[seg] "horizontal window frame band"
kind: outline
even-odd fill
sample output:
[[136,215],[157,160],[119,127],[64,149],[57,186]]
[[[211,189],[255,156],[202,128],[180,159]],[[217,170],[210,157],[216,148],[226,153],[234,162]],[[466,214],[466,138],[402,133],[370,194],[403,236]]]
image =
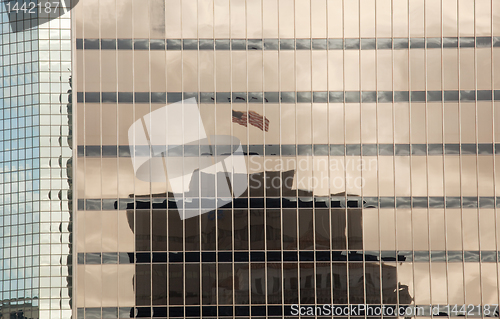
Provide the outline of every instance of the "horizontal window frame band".
[[[500,143],[477,143],[450,144],[431,143],[429,144],[280,144],[260,144],[242,145],[242,153],[246,156],[279,156],[286,157],[309,156],[330,156],[334,157],[351,156],[371,157],[380,156],[438,156],[471,155],[488,156],[500,154]],[[155,152],[163,148],[165,150],[159,154],[155,154],[154,157],[178,157],[223,156],[231,155],[229,151],[234,150],[235,145],[220,145],[213,147],[206,145],[187,145],[183,148],[179,145],[172,145],[166,146],[154,145]],[[77,145],[77,157],[100,158],[115,158],[119,157],[128,158],[132,157],[130,145]],[[152,153],[150,145],[135,145],[134,150],[134,157],[149,157]]]
[[439,90],[435,91],[292,91],[270,92],[77,92],[76,97],[77,103],[136,103],[157,104],[174,103],[194,97],[200,104],[227,103],[237,104],[242,103],[280,103],[285,104],[308,103],[414,103],[440,103],[453,102],[472,103],[484,101],[500,101],[500,90]]
[[[216,207],[217,198],[209,197],[195,197],[186,202],[185,210],[204,208],[216,210],[247,209],[261,209],[272,208],[295,209],[299,208],[310,209],[369,209],[445,209],[489,209],[500,208],[500,197],[486,196],[475,197],[471,196],[449,196],[445,197],[439,196],[387,197],[343,197],[339,196],[323,197],[253,197],[236,198],[228,204],[225,199],[221,201],[221,206]],[[77,207],[78,211],[136,210],[167,209],[176,210],[184,205],[183,200],[177,201],[172,197],[156,197],[151,200],[139,198],[134,199],[130,198],[110,199],[77,199]]]
[[483,48],[500,47],[500,36],[478,36],[476,37],[421,37],[401,38],[397,37],[361,38],[322,38],[318,39],[304,38],[287,38],[273,39],[269,38],[253,39],[168,39],[96,38],[76,38],[76,50],[165,50],[169,51],[190,50],[220,50],[225,51],[230,50],[234,51],[255,50],[373,50],[431,49],[476,48]]
[[[292,308],[292,304],[275,304],[259,305],[237,304],[228,303],[220,305],[176,305],[162,306],[158,305],[129,307],[105,307],[99,308],[95,307],[77,308],[77,314],[76,319],[125,318],[192,318],[246,317],[279,318],[293,316],[297,316],[299,310],[305,313],[312,309],[314,315],[308,314],[301,317],[322,318],[334,318],[331,314],[327,316],[323,304],[310,304],[300,303],[300,309],[296,305]],[[411,308],[412,317],[431,317],[434,309],[439,309],[439,316],[454,317],[464,317],[466,312],[472,311],[472,317],[481,317],[478,312],[484,313],[485,305],[474,305],[471,311],[470,305],[451,305],[445,306],[441,304],[434,305],[411,305],[406,303],[392,304],[367,304],[365,310],[359,310],[360,305],[355,303],[335,304],[328,305],[329,312],[336,312],[347,318],[348,313],[352,317],[370,317],[369,311],[374,314],[383,312],[384,316],[392,318],[399,313],[404,314],[407,308]],[[495,311],[495,307],[491,306],[490,316]],[[335,287],[331,288],[335,291]]]
[[[90,252],[77,254],[77,263],[81,265],[121,264],[194,263],[230,263],[267,262],[271,263],[304,262],[418,262],[470,262],[495,263],[500,260],[500,251],[490,250],[477,251],[461,250],[433,250],[429,251],[411,250],[385,250],[379,251],[363,250],[317,250],[313,251],[305,250],[263,250],[233,251],[229,250],[207,251],[171,251],[167,252],[151,251],[121,252]],[[115,256],[113,260],[105,256]],[[120,256],[127,255],[127,259]]]

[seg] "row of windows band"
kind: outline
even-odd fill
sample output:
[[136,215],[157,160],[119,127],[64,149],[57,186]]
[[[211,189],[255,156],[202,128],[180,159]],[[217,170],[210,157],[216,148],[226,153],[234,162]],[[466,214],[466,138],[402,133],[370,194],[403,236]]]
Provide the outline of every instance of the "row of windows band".
[[372,251],[335,250],[331,251],[259,251],[221,251],[217,252],[211,251],[173,252],[104,252],[78,253],[77,258],[78,264],[86,264],[90,265],[103,264],[161,263],[179,263],[220,262],[224,263],[229,262],[311,262],[315,261],[320,262],[325,261],[340,262],[344,261],[369,262],[391,261],[404,262],[497,262],[500,258],[500,251],[462,251],[456,250],[408,251],[394,251],[390,250]]
[[[487,155],[500,154],[500,144],[485,143],[473,144],[445,144],[433,143],[431,144],[308,144],[292,144],[242,145],[242,155],[251,156],[339,156],[430,156],[453,155]],[[170,145],[166,146],[154,145],[137,145],[133,146],[123,145],[78,145],[77,150],[77,157],[101,157],[108,158],[136,156],[140,157],[155,154],[154,156],[173,157],[223,156],[227,156],[235,152],[238,146],[232,145]],[[154,153],[150,152],[153,148]]]
[[76,48],[90,50],[182,50],[298,50],[355,50],[412,49],[471,48],[500,47],[500,37],[483,36],[485,37],[463,37],[401,38],[351,38],[295,39],[198,39],[128,39],[124,38],[116,39],[76,39]]
[[[276,208],[291,209],[306,208],[341,209],[375,209],[380,208],[395,209],[409,209],[413,208],[432,209],[454,208],[475,209],[480,208],[487,209],[500,208],[500,197],[473,197],[469,196],[457,197],[448,196],[444,197],[435,196],[423,197],[388,197],[343,197],[334,196],[330,197],[266,197],[234,198],[229,204],[226,199],[198,197],[186,198],[182,201],[171,198],[163,198],[143,199],[137,198],[136,200],[129,198],[117,199],[77,199],[78,210],[98,211],[103,210],[164,209],[176,209],[181,208],[190,209],[209,208],[216,209],[253,209]],[[218,200],[222,201],[222,205],[216,205]]]
[[98,103],[173,103],[188,99],[195,98],[198,102],[211,104],[216,103],[309,103],[375,103],[422,102],[464,102],[487,101],[500,101],[500,90],[446,90],[444,91],[362,91],[282,92],[188,92],[93,92],[77,92],[77,103]]
[[[257,305],[247,306],[243,305],[229,306],[179,306],[129,307],[77,308],[77,319],[125,318],[157,318],[161,319],[166,318],[216,318],[220,317],[245,318],[249,318],[250,315],[255,318],[261,318],[280,319],[283,315],[287,318],[291,318],[298,315],[299,308],[296,306],[289,305]],[[371,304],[366,306],[366,310],[358,311],[358,304],[339,304],[327,305],[331,314],[335,312],[341,315],[351,313],[351,316],[361,318],[370,313],[375,314],[380,313],[383,309],[384,313],[390,314],[399,312],[403,315],[409,306],[403,305],[402,302],[400,306],[384,304]],[[416,316],[421,317],[430,317],[433,308],[440,309],[444,305],[417,305],[415,309]],[[449,307],[448,311],[451,317],[461,317],[465,315],[467,307],[473,305],[456,305],[454,309],[459,309],[454,311],[449,311],[453,307]],[[324,309],[324,305],[301,304],[302,309],[318,309],[314,311]],[[478,313],[478,309],[474,308],[474,314]],[[331,315],[324,318],[331,318]]]

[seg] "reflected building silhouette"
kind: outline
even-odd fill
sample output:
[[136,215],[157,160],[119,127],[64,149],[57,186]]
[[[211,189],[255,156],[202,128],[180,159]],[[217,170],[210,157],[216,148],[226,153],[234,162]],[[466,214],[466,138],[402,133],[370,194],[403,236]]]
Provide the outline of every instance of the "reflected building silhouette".
[[[498,304],[499,225],[496,162],[498,151],[498,86],[494,83],[500,39],[496,33],[500,10],[492,1],[362,1],[293,1],[289,0],[247,1],[162,1],[102,0],[82,2],[71,11],[74,18],[71,31],[74,83],[74,160],[70,165],[75,181],[71,194],[74,199],[74,240],[72,244],[74,279],[73,315],[78,319],[101,318],[229,317],[282,318],[290,314],[286,307],[294,303],[456,305]],[[240,139],[248,158],[248,192],[217,209],[216,185],[227,182],[224,174],[211,178],[195,173],[183,202],[177,202],[164,183],[150,183],[136,177],[133,157],[150,155],[148,145],[138,143],[131,153],[128,131],[134,122],[168,105],[196,97],[206,136],[225,134]],[[292,183],[279,184],[272,181],[327,176],[325,184],[311,192]],[[167,150],[178,162],[193,161],[204,149],[186,145]],[[258,113],[269,119],[269,131],[233,118],[233,114]],[[184,220],[179,219],[178,204],[187,209],[212,208],[212,212]],[[298,162],[307,163],[307,170],[291,171]],[[361,188],[348,183],[360,177],[366,182]],[[51,29],[49,47],[58,46]],[[171,136],[182,136],[178,129]]]
[[9,302],[3,301],[2,307],[0,307],[0,319],[39,319],[39,307],[32,304],[30,299],[11,299],[7,301]]
[[[269,171],[248,175],[249,187],[243,196],[229,204],[211,212],[181,221],[173,193],[134,196],[135,200],[128,202],[127,218],[130,228],[135,234],[136,253],[153,251],[153,265],[136,263],[136,306],[149,305],[151,298],[154,305],[198,305],[201,299],[203,305],[290,304],[410,304],[413,300],[406,285],[397,282],[396,256],[382,260],[377,252],[363,252],[363,210],[357,196],[343,193],[332,194],[330,198],[338,198],[338,207],[334,207],[336,202],[325,201],[321,204],[311,191],[291,188],[291,184],[283,181],[295,178],[295,170],[285,172]],[[200,192],[192,190],[200,179],[208,182],[204,186],[214,182],[214,177],[202,176],[195,172],[185,197],[194,199]],[[282,183],[277,187],[268,181],[279,177]],[[155,252],[166,259],[155,261]],[[350,199],[347,205],[340,204],[343,198]],[[267,203],[258,202],[265,194]],[[203,198],[198,198],[200,205],[206,204]],[[199,256],[193,260],[191,253]],[[243,208],[245,201],[250,208]],[[297,200],[304,202],[297,206]]]

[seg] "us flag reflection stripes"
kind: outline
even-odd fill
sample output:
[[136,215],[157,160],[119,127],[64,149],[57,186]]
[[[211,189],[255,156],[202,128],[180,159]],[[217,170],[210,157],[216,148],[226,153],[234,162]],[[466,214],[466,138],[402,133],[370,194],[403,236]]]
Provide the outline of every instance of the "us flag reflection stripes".
[[252,125],[262,130],[267,132],[269,128],[269,120],[265,117],[254,111],[244,112],[234,111],[233,109],[232,114],[232,122],[247,127],[247,122]]

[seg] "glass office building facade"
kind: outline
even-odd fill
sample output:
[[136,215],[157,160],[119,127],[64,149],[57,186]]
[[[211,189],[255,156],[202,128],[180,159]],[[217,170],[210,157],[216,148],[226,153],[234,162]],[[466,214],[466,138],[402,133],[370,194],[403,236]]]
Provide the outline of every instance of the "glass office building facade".
[[71,274],[70,219],[71,205],[70,200],[72,141],[68,140],[70,119],[68,113],[70,96],[71,64],[71,21],[69,13],[55,14],[51,20],[21,11],[10,10],[16,3],[20,8],[23,2],[5,1],[0,6],[0,38],[1,62],[0,107],[1,111],[0,180],[2,193],[0,197],[0,318],[69,318],[71,314]]
[[[472,313],[494,316],[499,294],[498,246],[500,242],[497,177],[498,132],[500,91],[496,84],[500,61],[500,6],[496,1],[450,0],[230,0],[83,1],[73,11],[74,63],[74,175],[76,268],[74,310],[77,318],[186,317],[219,317],[286,318],[301,314],[331,317],[327,311],[295,306],[368,304],[374,306],[419,306],[417,316],[431,317],[431,306],[452,305],[439,311],[460,317],[463,305],[479,305]],[[189,195],[177,196],[171,182],[153,180],[158,171],[150,170],[150,180],[137,177],[136,163],[142,157],[153,156],[155,145],[150,135],[143,144],[131,139],[130,128],[138,121],[148,128],[153,113],[173,104],[184,110],[194,97],[200,114],[191,121],[203,124],[199,137],[222,135],[238,138],[245,160],[246,192],[219,206],[218,188],[225,178],[208,178],[199,171],[189,179]],[[190,164],[193,158],[224,157],[235,153],[232,143],[207,149],[202,143],[166,145],[158,158]],[[182,212],[213,207],[211,212],[184,219]],[[176,137],[185,133],[181,130],[168,133]],[[415,315],[411,310],[400,317]],[[367,316],[381,317],[376,311]]]

